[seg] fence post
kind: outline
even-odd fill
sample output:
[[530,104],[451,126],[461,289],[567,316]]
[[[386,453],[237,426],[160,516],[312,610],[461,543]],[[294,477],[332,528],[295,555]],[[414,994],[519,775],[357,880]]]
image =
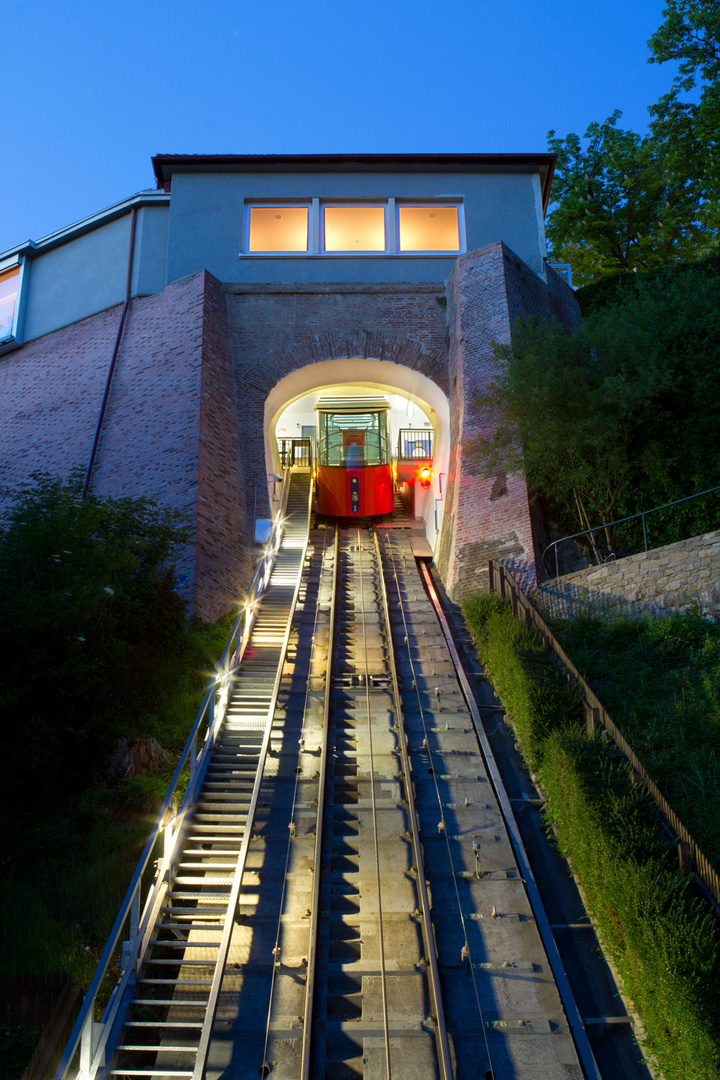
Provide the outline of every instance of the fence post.
[[501,565],[498,569],[499,576],[500,592],[501,597],[505,598],[506,594],[506,581],[504,571],[504,567]]
[[649,547],[647,531],[645,514],[643,512],[641,515],[644,543],[644,548],[645,552],[649,552]]
[[678,851],[678,855],[679,865],[682,872],[689,875],[692,873],[692,857],[690,844],[684,841],[679,841],[677,849]]
[[586,716],[586,731],[588,736],[591,737],[601,728],[600,715],[600,711],[598,707],[593,707],[585,700],[583,703],[585,708]]
[[491,593],[495,592],[494,581],[494,567],[493,562],[494,561],[490,560],[488,570],[489,568],[489,590]]
[[511,596],[512,612],[514,617],[517,618],[518,610],[518,600],[517,591],[515,587],[511,587]]

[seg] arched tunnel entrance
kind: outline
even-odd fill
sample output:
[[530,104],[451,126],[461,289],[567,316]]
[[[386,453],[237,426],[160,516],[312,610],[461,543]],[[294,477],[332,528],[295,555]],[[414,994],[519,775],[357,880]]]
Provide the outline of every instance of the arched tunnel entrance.
[[280,454],[278,438],[308,435],[315,425],[315,409],[320,396],[346,397],[367,397],[368,391],[385,396],[390,406],[391,441],[397,446],[400,431],[432,431],[432,469],[429,486],[406,492],[408,504],[415,516],[424,522],[426,536],[433,551],[441,528],[450,453],[450,412],[447,397],[433,381],[411,368],[385,361],[355,357],[323,361],[297,369],[276,383],[266,398],[264,413],[264,429],[266,468],[269,476],[279,474]]

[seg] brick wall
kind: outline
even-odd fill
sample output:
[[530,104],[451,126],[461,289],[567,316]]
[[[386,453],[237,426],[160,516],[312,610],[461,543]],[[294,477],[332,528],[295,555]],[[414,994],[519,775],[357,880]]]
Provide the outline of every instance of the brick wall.
[[313,284],[285,285],[272,283],[265,285],[226,285],[231,346],[235,370],[244,472],[250,504],[257,490],[257,513],[260,517],[269,515],[263,426],[265,400],[270,390],[285,376],[306,365],[339,358],[370,358],[404,365],[423,373],[447,393],[447,370],[445,344],[445,308],[438,298],[444,299],[445,284]]
[[632,614],[658,614],[687,610],[695,604],[703,614],[720,617],[720,531],[715,531],[667,546],[566,575],[542,585],[537,594],[540,602],[548,613],[562,617],[592,611],[614,610]]
[[522,264],[515,268],[516,258],[500,242],[458,258],[448,285],[449,368],[451,404],[452,452],[446,512],[437,560],[441,574],[454,598],[488,587],[487,566],[489,558],[503,559],[512,565],[527,587],[535,583],[535,565],[528,495],[524,479],[520,474],[508,475],[501,469],[496,476],[484,477],[473,456],[473,444],[479,436],[490,437],[493,430],[474,406],[474,400],[497,373],[493,345],[509,341],[513,317],[534,306],[541,313],[543,300],[548,305],[542,282]]
[[[402,365],[427,377],[450,399],[452,444],[443,528],[435,559],[453,597],[485,586],[489,557],[508,560],[528,588],[534,580],[533,536],[525,482],[521,475],[482,477],[472,457],[471,444],[484,429],[472,402],[494,372],[493,342],[508,342],[514,318],[529,312],[544,316],[564,308],[572,316],[573,295],[559,279],[550,288],[500,243],[460,257],[446,287],[444,283],[220,284],[205,272],[174,282],[159,294],[131,301],[93,475],[93,488],[100,493],[147,496],[187,514],[193,541],[181,555],[179,570],[190,575],[187,590],[202,618],[214,618],[233,605],[249,580],[253,555],[251,522],[256,494],[258,516],[269,515],[263,427],[266,397],[280,380],[297,369],[323,361],[357,357]],[[4,432],[0,460],[5,485],[19,482],[40,466],[60,476],[87,460],[120,314],[119,306],[36,340],[0,360],[0,420]]]
[[[151,497],[161,504],[183,512],[192,530],[192,540],[178,558],[178,570],[190,576],[184,594],[192,601],[198,588],[197,614],[211,619],[230,607],[248,570],[248,555],[240,556],[242,502],[232,382],[224,328],[224,296],[209,275],[199,274],[174,283],[159,294],[130,302],[92,477],[92,489],[99,494]],[[73,467],[87,463],[120,316],[120,306],[35,340],[0,360],[0,466],[3,486],[22,482],[37,468],[65,477]],[[210,505],[220,507],[212,523]]]

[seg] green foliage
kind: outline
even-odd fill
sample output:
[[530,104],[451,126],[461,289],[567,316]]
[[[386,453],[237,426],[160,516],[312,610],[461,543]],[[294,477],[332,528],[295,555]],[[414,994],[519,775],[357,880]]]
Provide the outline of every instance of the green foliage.
[[[720,236],[720,20],[716,0],[668,0],[663,23],[649,41],[651,64],[680,60],[679,73],[671,90],[649,109],[652,119],[647,136],[617,127],[621,113],[618,109],[605,122],[589,124],[582,142],[575,133],[559,139],[549,131],[549,148],[557,154],[557,169],[547,230],[555,260],[571,263],[576,284],[585,285],[614,273],[697,259],[717,246]],[[700,101],[681,100],[680,94],[700,84]]]
[[553,185],[553,206],[545,229],[554,261],[572,264],[573,282],[580,286],[618,271],[624,272],[694,259],[712,244],[699,221],[700,196],[695,185],[689,184],[685,176],[668,172],[665,147],[657,139],[617,127],[622,112],[616,110],[605,122],[591,122],[584,135],[585,143],[575,134],[556,139],[554,130],[548,133],[548,148],[557,155],[556,174]]
[[720,942],[715,919],[691,892],[670,857],[664,853],[665,839],[626,771],[606,743],[576,735],[552,734],[547,747],[541,777],[549,798],[550,815],[560,847],[581,883],[586,901],[597,923],[604,946],[610,951],[626,990],[638,1009],[646,1026],[648,1048],[656,1058],[666,1080],[714,1080],[720,1068],[720,1013],[716,996],[707,992],[720,979]]
[[55,797],[82,784],[90,768],[109,753],[117,736],[149,733],[142,729],[162,690],[161,657],[166,661],[180,654],[186,634],[183,602],[174,590],[176,576],[171,559],[186,536],[175,513],[160,509],[147,500],[109,499],[90,495],[83,503],[79,498],[81,476],[76,474],[67,482],[37,474],[32,484],[14,493],[14,504],[0,535],[0,647],[5,662],[1,704],[10,730],[22,734],[6,744],[6,765],[1,783],[4,802],[15,806]]
[[22,1075],[29,1063],[42,1032],[37,1028],[32,1028],[9,1021],[0,1024],[0,1080],[15,1080]]
[[493,595],[472,595],[462,601],[463,614],[486,668],[501,699],[512,716],[513,726],[522,745],[524,757],[534,770],[542,763],[546,741],[552,731],[571,729],[580,722],[581,711],[577,694],[569,690],[565,679],[557,664],[545,655],[536,630],[514,619],[506,602]]
[[713,864],[720,867],[720,825],[716,811],[720,794],[720,626],[691,615],[659,619],[589,618],[558,620],[552,627],[660,788]]
[[[574,335],[567,334],[558,322],[518,321],[510,346],[496,346],[497,373],[476,403],[492,435],[478,441],[476,448],[480,464],[488,475],[502,467],[525,470],[530,488],[548,498],[553,514],[567,534],[603,524],[717,485],[720,480],[720,445],[715,406],[720,397],[720,266],[713,262],[683,271],[638,275],[613,294],[613,301],[595,304]],[[718,527],[718,498],[664,511],[648,520],[653,547]],[[640,522],[623,530],[620,546],[623,551],[642,550],[642,530]],[[601,545],[614,550],[614,530],[606,530]]]
[[[569,860],[603,940],[645,1025],[647,1044],[667,1080],[714,1080],[720,1073],[720,1009],[716,993],[708,993],[720,980],[720,939],[717,923],[704,904],[692,894],[648,800],[636,786],[623,759],[605,738],[587,738],[578,723],[577,701],[558,682],[559,672],[528,627],[514,620],[507,604],[494,595],[467,597],[463,602],[463,612],[482,660],[513,720],[527,765],[538,770],[549,799],[549,815],[561,851]],[[645,624],[623,621],[615,623],[618,633],[614,655],[605,657],[603,670],[610,679],[620,667],[619,681],[646,668],[648,654],[652,659],[644,691],[638,691],[637,701],[657,682],[657,693],[646,701],[646,717],[653,718],[668,684],[660,677],[667,666],[693,671],[689,677],[695,684],[709,678],[707,693],[715,708],[708,722],[716,733],[720,690],[720,629],[688,617]],[[664,717],[656,721],[658,738],[662,728],[669,746],[667,758],[683,769],[678,754],[678,737]],[[555,711],[537,709],[538,691],[549,685],[557,696]],[[594,635],[583,656],[604,658],[603,642]],[[565,636],[562,642],[580,664],[573,638]],[[601,679],[595,687],[606,705],[607,683]],[[644,756],[634,739],[635,729],[623,729],[637,752]],[[701,667],[693,668],[692,657],[703,655]],[[588,635],[587,619],[576,631]],[[717,805],[708,792],[709,807]]]

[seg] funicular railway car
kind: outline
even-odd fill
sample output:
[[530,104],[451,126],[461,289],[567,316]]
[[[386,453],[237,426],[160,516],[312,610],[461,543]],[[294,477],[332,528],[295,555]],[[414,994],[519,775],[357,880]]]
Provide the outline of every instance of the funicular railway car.
[[371,517],[391,513],[394,505],[394,479],[388,427],[389,404],[382,398],[329,398],[318,401],[317,474],[317,511],[320,515],[338,517]]

